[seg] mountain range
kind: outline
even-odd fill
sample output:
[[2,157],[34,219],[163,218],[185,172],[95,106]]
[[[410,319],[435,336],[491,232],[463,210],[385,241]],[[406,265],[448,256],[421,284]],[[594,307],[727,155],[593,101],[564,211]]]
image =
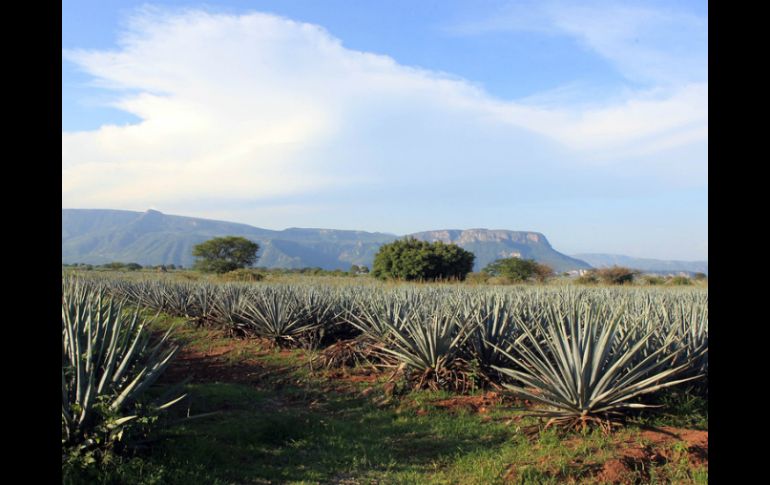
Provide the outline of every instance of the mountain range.
[[700,272],[708,275],[708,261],[691,261],[663,260],[644,258],[636,258],[622,255],[597,253],[583,253],[572,256],[588,263],[595,268],[604,268],[612,266],[620,266],[627,267],[650,273],[659,273],[663,274],[683,272],[692,274]]
[[569,256],[555,250],[543,234],[537,232],[481,229],[423,231],[403,236],[387,233],[313,228],[265,229],[238,223],[164,214],[153,209],[143,212],[101,209],[62,209],[62,263],[102,264],[116,261],[146,265],[173,264],[190,268],[194,261],[192,254],[193,246],[211,238],[229,235],[245,237],[260,244],[258,266],[270,268],[293,268],[318,267],[329,270],[339,269],[348,270],[352,264],[370,266],[380,246],[406,236],[431,242],[455,243],[476,255],[474,270],[479,270],[496,259],[514,256],[534,260],[548,265],[558,272],[620,265],[647,272],[668,273],[675,272],[708,273],[708,261],[670,261],[629,257],[622,255],[590,253]]
[[[154,210],[143,212],[96,209],[62,209],[62,263],[102,264],[116,261],[138,263],[142,265],[174,264],[188,267],[193,264],[192,250],[194,245],[211,238],[229,235],[245,237],[258,243],[260,247],[258,266],[273,268],[319,267],[329,270],[339,269],[348,270],[352,264],[371,266],[375,255],[381,245],[403,237],[394,234],[344,230],[304,228],[291,228],[279,231],[260,228],[244,224],[164,214]],[[534,259],[560,272],[569,270],[591,268],[588,263],[561,253],[553,249],[543,234],[536,232],[479,229],[426,231],[407,235],[421,240],[454,243],[476,254],[474,270],[479,270],[496,259],[514,256]]]

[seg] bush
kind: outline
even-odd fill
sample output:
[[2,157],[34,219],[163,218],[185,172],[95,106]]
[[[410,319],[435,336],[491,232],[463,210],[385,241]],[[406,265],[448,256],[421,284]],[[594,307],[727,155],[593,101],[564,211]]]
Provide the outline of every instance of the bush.
[[535,272],[533,276],[537,281],[542,282],[546,281],[549,278],[555,275],[554,270],[549,266],[545,264],[536,263]]
[[264,280],[264,275],[259,270],[247,268],[241,268],[222,274],[220,278],[226,281],[249,282],[255,282]]
[[472,270],[475,257],[473,253],[467,251],[454,244],[446,244],[439,242],[430,243],[412,238],[408,238],[382,245],[375,256],[372,275],[380,279],[419,280],[442,280],[451,279],[464,280],[468,273]]
[[118,271],[134,271],[141,270],[143,267],[139,264],[134,262],[130,263],[116,262],[109,262],[98,267],[109,270]]
[[658,276],[650,275],[646,275],[642,278],[644,282],[644,283],[648,285],[660,285],[664,283],[665,281],[664,279]]
[[472,284],[483,284],[488,283],[491,277],[487,274],[482,272],[470,272],[466,277],[465,282]]
[[110,262],[112,263],[107,263],[100,266],[102,268],[109,270],[113,270],[117,271],[124,270],[126,267],[125,263],[119,262]]
[[616,285],[631,283],[638,272],[629,268],[617,266],[613,266],[609,268],[604,268],[596,270],[596,274],[599,279],[606,284],[618,284]]
[[669,284],[674,285],[692,285],[692,281],[687,277],[683,276],[675,276],[669,280]]
[[531,259],[523,259],[512,257],[511,258],[499,259],[491,263],[484,268],[482,272],[503,282],[521,282],[534,278],[541,282],[553,274],[553,270],[549,266],[538,263]]
[[579,276],[575,281],[579,284],[598,284],[599,280],[595,272],[591,271]]

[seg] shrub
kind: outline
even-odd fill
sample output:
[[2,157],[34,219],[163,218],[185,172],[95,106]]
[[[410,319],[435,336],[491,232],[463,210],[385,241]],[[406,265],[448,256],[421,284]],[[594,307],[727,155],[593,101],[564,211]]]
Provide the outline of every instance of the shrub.
[[126,267],[125,263],[119,262],[110,262],[112,263],[107,263],[100,266],[102,268],[110,270],[114,270],[118,271],[120,270],[124,270]]
[[470,272],[466,277],[465,282],[472,284],[484,284],[489,282],[490,278],[488,274],[481,272]]
[[490,276],[503,279],[503,281],[512,282],[521,282],[534,278],[541,282],[553,275],[553,270],[549,266],[538,263],[531,259],[522,259],[515,257],[499,259],[491,263],[484,268],[482,272]]
[[644,275],[642,278],[645,284],[650,285],[660,285],[664,283],[665,281],[664,279],[658,276],[650,275]]
[[687,277],[683,276],[675,276],[668,281],[672,285],[692,285],[692,281]]
[[603,282],[607,284],[624,284],[632,282],[638,271],[633,270],[625,267],[615,266],[608,268],[604,268],[596,270],[597,277]]
[[579,276],[575,281],[579,284],[598,284],[599,280],[595,272],[591,271]]
[[537,281],[542,282],[546,281],[550,277],[554,276],[554,270],[549,266],[545,264],[540,263],[536,263],[534,275],[533,276]]
[[264,275],[259,271],[255,269],[245,268],[241,268],[223,274],[220,278],[226,281],[251,282],[263,281]]
[[472,253],[465,250],[454,244],[445,244],[439,241],[430,243],[412,238],[408,238],[382,245],[375,256],[372,275],[380,279],[425,280],[438,280],[451,279],[464,280],[468,273],[472,270],[475,257]]

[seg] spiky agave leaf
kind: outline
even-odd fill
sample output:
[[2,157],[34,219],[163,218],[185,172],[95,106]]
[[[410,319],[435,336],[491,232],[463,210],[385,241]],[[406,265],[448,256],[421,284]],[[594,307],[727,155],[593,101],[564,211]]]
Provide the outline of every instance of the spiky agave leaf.
[[350,304],[348,310],[341,316],[348,322],[374,341],[383,342],[389,340],[391,332],[397,329],[401,329],[415,313],[415,305],[406,300],[395,295],[386,296],[378,295],[373,295],[369,298],[363,298]]
[[235,333],[244,333],[248,331],[249,324],[243,320],[242,316],[246,304],[252,296],[248,286],[234,283],[230,283],[220,286],[218,294],[214,297],[211,311],[211,315],[213,319],[229,328],[230,332]]
[[426,314],[416,313],[400,327],[393,326],[390,330],[389,337],[382,350],[393,356],[408,367],[412,374],[417,376],[417,387],[423,387],[427,384],[431,387],[454,387],[464,388],[468,386],[466,373],[457,369],[465,340],[472,334],[472,322],[458,319],[458,315],[445,307],[438,306]]
[[683,350],[662,346],[640,359],[636,359],[653,333],[642,334],[625,328],[622,306],[611,311],[605,306],[584,302],[565,314],[559,307],[548,308],[545,319],[535,321],[532,328],[527,325],[521,326],[526,337],[515,345],[512,353],[499,349],[518,368],[494,367],[500,372],[524,385],[505,384],[516,395],[545,404],[547,409],[536,411],[531,414],[567,420],[579,418],[584,422],[589,419],[596,419],[631,408],[642,408],[648,405],[631,402],[637,396],[698,378],[697,376],[673,380],[677,375],[689,367],[689,361],[674,366],[670,365]]
[[279,288],[275,289],[267,289],[250,299],[245,301],[239,315],[249,330],[258,336],[272,340],[275,344],[282,345],[297,341],[298,337],[318,327],[319,323],[311,319],[304,310],[295,293],[286,288]]
[[489,299],[485,299],[477,306],[473,315],[476,327],[472,333],[469,341],[473,357],[477,359],[482,368],[488,369],[495,365],[501,365],[506,362],[506,358],[497,348],[501,348],[509,352],[517,339],[521,338],[522,333],[514,317],[516,314],[520,314],[523,310],[520,300],[512,301],[499,294],[495,294]]
[[192,287],[192,302],[189,311],[189,316],[193,318],[195,323],[199,325],[205,325],[215,321],[214,315],[216,302],[219,295],[219,288],[215,285],[207,282],[205,283],[200,283]]
[[[138,310],[129,315],[122,305],[107,297],[102,289],[72,280],[63,283],[62,313],[62,446],[80,446],[96,434],[109,431],[108,436],[120,439],[125,425],[136,417],[130,407],[166,368],[177,351],[177,347],[167,345],[168,332],[156,345],[150,346],[149,334],[144,330],[146,320],[140,317]],[[155,402],[155,406],[162,409],[179,400],[180,395],[168,400]]]

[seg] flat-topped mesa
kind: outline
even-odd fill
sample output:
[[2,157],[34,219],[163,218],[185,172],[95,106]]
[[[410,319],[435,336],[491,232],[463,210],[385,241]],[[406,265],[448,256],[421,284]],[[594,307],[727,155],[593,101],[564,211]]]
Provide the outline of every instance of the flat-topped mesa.
[[423,240],[431,242],[440,241],[446,243],[453,243],[459,245],[478,242],[509,242],[519,244],[536,244],[543,245],[550,248],[550,244],[542,233],[526,231],[492,230],[480,228],[475,229],[459,230],[448,230],[426,231],[410,234],[410,236]]

